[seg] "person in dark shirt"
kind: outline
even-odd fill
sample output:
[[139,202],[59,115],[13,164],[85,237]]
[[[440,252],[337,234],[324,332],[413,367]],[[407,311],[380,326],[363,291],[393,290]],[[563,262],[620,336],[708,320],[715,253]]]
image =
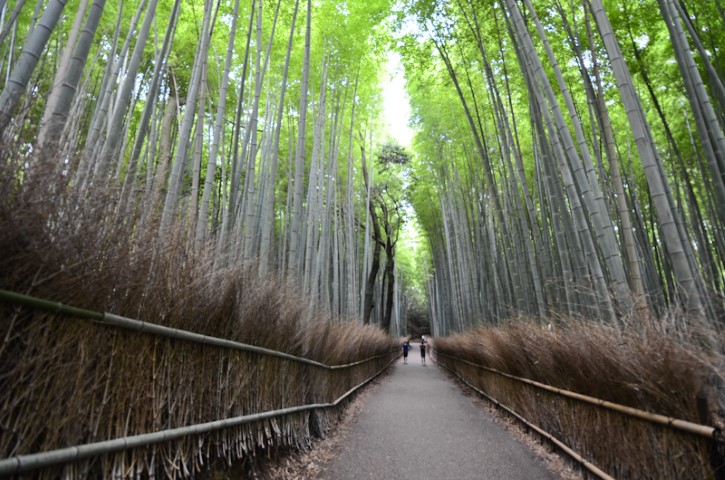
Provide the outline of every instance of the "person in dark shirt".
[[427,345],[425,339],[423,337],[420,347],[422,363],[423,366],[426,366],[426,349]]
[[403,348],[404,365],[405,364],[407,364],[407,359],[410,346],[409,342],[406,340],[403,344],[402,348]]

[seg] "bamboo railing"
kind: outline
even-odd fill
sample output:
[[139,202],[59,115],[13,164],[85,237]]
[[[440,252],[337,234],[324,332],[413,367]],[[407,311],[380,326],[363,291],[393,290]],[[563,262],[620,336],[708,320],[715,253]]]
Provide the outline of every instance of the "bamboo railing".
[[[597,443],[607,448],[618,442],[627,443],[624,438],[616,438],[615,426],[592,437],[593,441],[589,441],[586,433],[579,436],[560,419],[546,419],[545,423],[557,425],[558,436],[537,425],[531,416],[539,416],[538,420],[553,413],[559,417],[567,414],[576,422],[576,406],[555,408],[540,393],[527,393],[497,384],[495,380],[484,378],[469,371],[470,367],[479,372],[486,372],[500,378],[543,392],[601,409],[637,421],[680,432],[705,442],[706,448],[693,446],[691,450],[701,455],[694,455],[683,448],[679,452],[680,456],[700,456],[700,460],[692,458],[690,463],[699,463],[702,472],[708,472],[708,477],[692,470],[686,473],[694,478],[710,478],[721,480],[725,477],[725,465],[721,453],[725,445],[721,432],[718,428],[645,411],[570,391],[511,374],[444,353],[436,352],[436,363],[444,368],[469,387],[485,397],[556,446],[598,478],[609,480],[623,476],[637,475],[637,466],[625,465],[627,461],[619,459],[612,465],[605,465],[601,462],[596,462],[572,448],[571,444],[578,444],[578,449],[593,453],[598,451]],[[650,470],[638,472],[644,478],[689,478],[682,476],[685,470],[678,472],[662,468],[654,462],[638,465]],[[540,406],[512,407],[512,402],[521,405],[525,402],[542,404]],[[530,408],[536,415],[528,416],[519,410]],[[598,457],[613,456],[611,452],[606,452]],[[581,424],[578,429],[585,430],[589,425]],[[500,394],[495,396],[488,390],[495,390]],[[639,432],[641,442],[647,436]],[[626,423],[626,419],[612,423]],[[571,438],[566,433],[572,433]]]
[[106,312],[99,312],[78,308],[60,303],[21,294],[0,289],[0,301],[8,302],[45,310],[51,312],[66,314],[80,318],[90,319],[102,324],[139,332],[157,335],[169,338],[236,350],[289,360],[295,362],[330,370],[344,369],[362,364],[388,355],[373,356],[360,361],[338,365],[328,365],[309,359],[277,351],[230,340],[196,333],[121,316]]

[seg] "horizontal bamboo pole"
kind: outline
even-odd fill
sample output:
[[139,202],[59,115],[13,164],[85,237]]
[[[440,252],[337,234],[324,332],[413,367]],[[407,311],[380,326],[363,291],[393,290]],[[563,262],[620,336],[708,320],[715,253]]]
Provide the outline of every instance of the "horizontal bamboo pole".
[[267,412],[237,417],[188,426],[87,444],[32,454],[21,455],[0,460],[0,476],[17,474],[40,469],[133,448],[143,447],[153,444],[177,439],[188,435],[203,434],[218,430],[237,426],[247,423],[324,407],[329,404],[314,404],[309,405],[293,407]]
[[181,340],[224,348],[237,350],[280,358],[329,370],[344,369],[372,361],[390,354],[384,354],[375,356],[352,363],[331,366],[312,360],[277,351],[220,338],[196,333],[180,329],[163,326],[148,322],[124,317],[106,312],[102,313],[78,308],[55,302],[0,289],[0,300],[11,303],[15,303],[52,312],[61,313],[81,318],[94,320],[99,323],[144,333],[148,333]]
[[[530,422],[513,410],[485,392],[476,387],[463,378],[447,366],[437,363],[449,371],[470,388],[482,395],[513,416],[529,428],[534,430],[541,435],[556,445],[572,458],[578,462],[599,478],[603,480],[613,480],[615,479],[565,444],[557,438],[536,425]],[[442,356],[446,356],[450,358],[454,358],[447,355],[443,354]]]
[[447,354],[437,353],[438,356],[443,356],[511,379],[534,386],[538,388],[558,394],[562,396],[575,399],[579,401],[595,405],[647,421],[670,427],[696,435],[717,440],[717,434],[718,430],[716,428],[645,411],[570,391],[506,373],[493,368],[481,365],[456,357]]
[[17,456],[0,460],[0,477],[22,473],[117,452],[128,449],[144,447],[154,444],[175,440],[184,436],[205,434],[215,431],[239,426],[244,424],[311,410],[331,408],[338,406],[343,400],[359,389],[366,385],[378,376],[397,360],[398,355],[385,366],[385,367],[332,402],[297,406],[277,410],[242,416],[138,435],[103,441],[44,452]]
[[15,303],[48,311],[62,313],[82,318],[97,320],[103,320],[103,313],[73,307],[57,302],[42,299],[18,293],[0,289],[0,300],[10,303]]
[[329,368],[328,366],[319,362],[285,353],[221,338],[200,334],[179,329],[128,318],[109,313],[104,313],[104,318],[99,323],[144,333],[153,334],[175,339],[188,341],[196,343],[260,354],[267,356],[280,358],[321,368]]

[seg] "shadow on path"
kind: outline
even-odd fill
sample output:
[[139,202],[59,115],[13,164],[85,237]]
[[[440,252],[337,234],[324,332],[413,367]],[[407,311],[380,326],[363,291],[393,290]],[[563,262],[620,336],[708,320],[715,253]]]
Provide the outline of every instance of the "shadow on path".
[[456,386],[427,358],[427,367],[421,364],[419,344],[412,344],[407,366],[400,360],[393,368],[393,373],[379,389],[365,404],[340,453],[318,478],[324,480],[361,480],[365,479],[394,480],[451,479],[462,480],[499,479],[514,480],[551,479],[555,478],[529,449],[514,439],[501,425],[494,423],[489,414],[459,392]]

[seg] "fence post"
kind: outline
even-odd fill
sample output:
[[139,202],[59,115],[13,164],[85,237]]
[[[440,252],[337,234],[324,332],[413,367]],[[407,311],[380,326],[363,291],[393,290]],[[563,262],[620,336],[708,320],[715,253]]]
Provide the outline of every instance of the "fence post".
[[[721,442],[720,433],[717,429],[712,440],[710,455],[710,461],[714,471],[716,480],[725,480],[725,459],[719,447]],[[696,396],[696,401],[699,418],[700,423],[704,425],[712,425],[712,421],[710,415],[706,396],[701,392]]]

